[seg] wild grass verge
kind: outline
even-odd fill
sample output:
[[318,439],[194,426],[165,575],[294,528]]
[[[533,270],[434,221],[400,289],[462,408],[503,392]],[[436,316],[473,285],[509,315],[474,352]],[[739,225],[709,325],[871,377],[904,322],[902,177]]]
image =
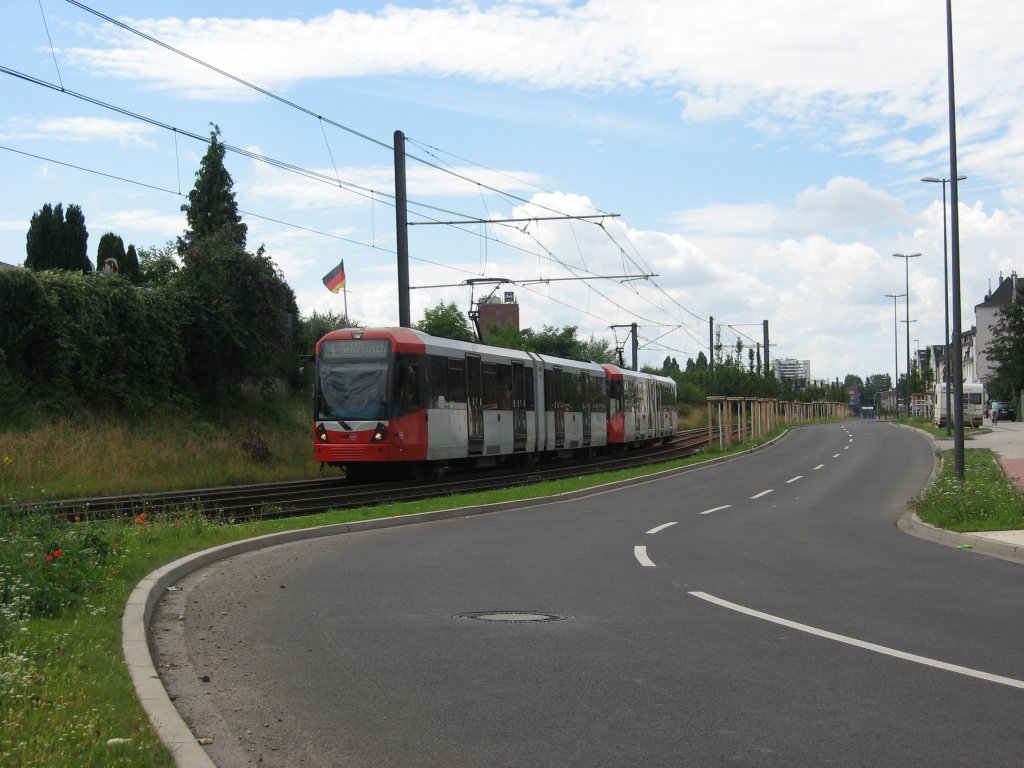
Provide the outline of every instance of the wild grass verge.
[[965,469],[963,482],[956,478],[953,451],[943,452],[943,465],[939,476],[933,484],[926,489],[914,504],[915,510],[922,520],[938,527],[960,532],[1010,530],[1024,529],[1024,495],[1006,475],[992,452],[986,449],[965,450]]
[[172,411],[132,415],[118,418],[85,415],[0,429],[0,505],[15,502],[174,490],[229,484],[269,482],[318,476],[319,466],[313,461],[310,410],[307,396],[276,394],[239,402],[229,410],[205,413]]

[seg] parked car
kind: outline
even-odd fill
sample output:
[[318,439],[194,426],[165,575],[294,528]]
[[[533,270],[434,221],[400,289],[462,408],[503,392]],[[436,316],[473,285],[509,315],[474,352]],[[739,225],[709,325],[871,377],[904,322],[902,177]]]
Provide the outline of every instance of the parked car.
[[998,413],[998,421],[1015,421],[1016,414],[1013,405],[1008,402],[1002,402],[992,401],[990,409],[991,414]]

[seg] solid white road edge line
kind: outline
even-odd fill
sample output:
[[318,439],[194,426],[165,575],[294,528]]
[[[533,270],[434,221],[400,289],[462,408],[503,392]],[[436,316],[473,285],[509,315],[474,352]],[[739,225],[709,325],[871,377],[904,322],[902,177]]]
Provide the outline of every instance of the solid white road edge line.
[[719,511],[726,509],[731,508],[732,505],[725,505],[713,508],[703,511],[698,514],[705,515],[710,514],[714,512]]
[[677,522],[669,522],[658,526],[646,532],[648,534],[655,534],[669,527],[677,524]]
[[646,550],[646,546],[634,546],[634,555],[643,567],[656,567],[655,563],[648,557]]
[[1024,681],[989,673],[912,654],[798,623],[729,602],[706,593],[693,591],[688,593],[693,596],[731,610],[810,634],[903,660],[1007,686],[1024,689]]

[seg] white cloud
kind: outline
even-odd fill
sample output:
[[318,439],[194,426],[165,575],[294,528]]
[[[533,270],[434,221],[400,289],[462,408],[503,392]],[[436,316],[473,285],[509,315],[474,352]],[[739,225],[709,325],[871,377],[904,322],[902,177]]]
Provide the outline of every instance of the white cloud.
[[[186,225],[184,212],[179,215],[170,215],[151,210],[140,209],[138,210],[124,210],[103,212],[95,216],[91,215],[87,223],[90,230],[113,231],[120,234],[127,232],[147,234],[162,241],[176,237],[184,232]],[[147,247],[153,243],[141,243],[136,246]]]
[[62,117],[31,121],[21,118],[12,118],[7,120],[7,127],[0,135],[0,140],[15,140],[38,139],[53,141],[76,142],[85,142],[99,139],[104,140],[113,140],[123,145],[137,145],[152,147],[156,144],[146,138],[157,129],[141,122],[87,117]]
[[782,213],[774,206],[763,204],[720,204],[683,211],[672,217],[672,222],[678,224],[685,232],[719,235],[761,234],[770,231]]
[[[850,151],[876,150],[891,163],[934,164],[944,147],[946,114],[945,18],[940,7],[927,14],[917,6],[873,0],[838,6],[811,0],[780,0],[769,6],[751,6],[747,0],[646,0],[625,4],[617,0],[527,2],[508,0],[483,7],[474,3],[404,7],[389,5],[374,13],[339,10],[311,19],[174,18],[127,20],[148,34],[262,87],[281,92],[302,81],[400,75],[502,84],[533,90],[632,91],[667,88],[677,94],[685,120],[742,118],[771,136],[781,132],[783,124]],[[1024,69],[1024,47],[991,43],[1024,34],[1024,5],[1008,0],[966,0],[958,5],[956,22],[959,108],[963,150],[992,168],[1010,163],[1017,177],[1024,172],[1024,130],[1005,132],[1004,126],[1018,118],[1024,82],[1007,74]],[[100,45],[66,49],[66,58],[89,73],[136,80],[190,99],[256,99],[258,95],[233,81],[107,24],[98,34]],[[633,131],[645,128],[607,114],[603,118]],[[449,108],[474,109],[463,98]]]
[[846,177],[830,179],[823,190],[813,186],[806,189],[797,196],[794,207],[788,210],[765,204],[731,205],[716,205],[682,211],[671,218],[686,232],[716,236],[767,235],[775,237],[800,237],[817,232],[843,236],[864,237],[874,230],[889,228],[910,222],[901,199],[872,188],[863,180]]

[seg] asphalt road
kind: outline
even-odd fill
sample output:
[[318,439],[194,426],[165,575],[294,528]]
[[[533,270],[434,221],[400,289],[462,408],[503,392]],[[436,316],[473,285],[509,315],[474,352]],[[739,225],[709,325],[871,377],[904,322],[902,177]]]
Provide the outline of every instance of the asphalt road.
[[[215,737],[210,753],[219,766],[587,766],[987,766],[1024,766],[1024,568],[907,536],[894,526],[906,503],[924,487],[934,464],[930,444],[917,434],[885,423],[849,421],[796,429],[774,447],[685,474],[583,498],[464,519],[402,527],[284,545],[220,562],[183,583],[180,631],[188,652],[167,686],[196,734]],[[465,617],[480,611],[551,615],[550,621],[492,621]]]

